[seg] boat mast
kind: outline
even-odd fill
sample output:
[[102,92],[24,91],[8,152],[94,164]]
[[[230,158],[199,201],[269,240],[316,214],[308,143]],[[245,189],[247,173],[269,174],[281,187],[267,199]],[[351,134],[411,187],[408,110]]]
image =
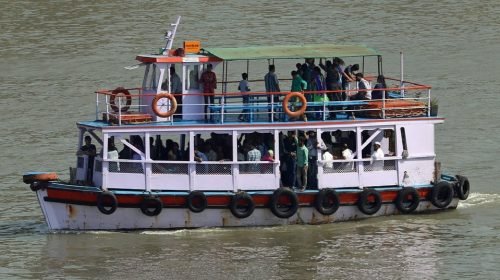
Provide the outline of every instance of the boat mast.
[[181,16],[178,16],[176,22],[169,25],[174,28],[171,30],[167,30],[166,34],[165,32],[165,37],[166,43],[165,48],[163,48],[162,54],[164,55],[168,55],[170,50],[171,50],[172,46],[178,26],[180,22]]

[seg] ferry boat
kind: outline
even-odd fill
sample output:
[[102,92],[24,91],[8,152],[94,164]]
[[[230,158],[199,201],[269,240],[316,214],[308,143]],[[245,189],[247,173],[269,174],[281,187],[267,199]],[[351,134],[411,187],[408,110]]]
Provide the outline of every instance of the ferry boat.
[[[372,88],[375,82],[372,77],[383,74],[382,56],[374,50],[363,46],[327,44],[222,48],[201,48],[200,42],[186,41],[181,48],[173,49],[173,41],[180,20],[180,16],[165,35],[166,43],[158,54],[137,55],[135,68],[144,69],[141,87],[121,87],[97,91],[95,120],[77,122],[79,134],[75,168],[71,168],[70,180],[60,180],[57,174],[49,172],[27,172],[22,179],[35,192],[49,230],[115,230],[286,225],[291,224],[323,224],[385,215],[406,214],[456,208],[460,200],[466,200],[470,190],[470,182],[465,176],[441,174],[440,163],[436,160],[434,136],[435,126],[445,121],[431,112],[431,87],[399,78],[385,78],[395,86],[384,87],[381,99],[352,100],[346,97],[363,91],[354,83],[344,83],[347,87],[334,90],[304,88],[301,92],[291,92],[285,89],[290,85],[289,68],[281,69],[280,65],[308,60],[305,71],[315,62],[339,57],[347,61],[360,61],[360,68]],[[281,90],[266,91],[264,75],[270,64],[276,64]],[[209,67],[218,73],[215,93],[211,95],[201,82]],[[252,89],[236,89],[241,71],[247,72],[250,78],[244,85]],[[249,66],[260,62],[264,69],[251,74]],[[368,69],[374,69],[374,76],[367,75]],[[239,71],[229,70],[234,63]]]

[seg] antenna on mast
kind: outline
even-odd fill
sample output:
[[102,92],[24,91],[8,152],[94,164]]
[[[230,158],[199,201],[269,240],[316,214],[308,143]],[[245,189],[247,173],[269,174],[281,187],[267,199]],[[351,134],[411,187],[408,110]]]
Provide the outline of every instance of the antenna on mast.
[[164,48],[162,50],[162,54],[167,56],[172,47],[173,41],[174,40],[177,29],[178,26],[180,22],[181,16],[178,16],[176,21],[177,22],[169,24],[171,25],[169,26],[173,28],[165,33],[165,38],[166,44]]

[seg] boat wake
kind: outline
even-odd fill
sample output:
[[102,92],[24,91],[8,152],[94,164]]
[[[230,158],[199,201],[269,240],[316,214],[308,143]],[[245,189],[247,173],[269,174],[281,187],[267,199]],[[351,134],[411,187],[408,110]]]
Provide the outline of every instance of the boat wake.
[[480,205],[496,203],[500,203],[500,194],[496,194],[480,193],[474,192],[469,195],[469,196],[467,200],[459,202],[458,209],[463,209],[473,207]]

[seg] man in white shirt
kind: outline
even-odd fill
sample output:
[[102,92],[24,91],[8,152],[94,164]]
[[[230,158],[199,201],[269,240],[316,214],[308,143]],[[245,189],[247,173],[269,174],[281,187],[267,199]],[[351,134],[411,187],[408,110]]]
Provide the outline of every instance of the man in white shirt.
[[332,153],[330,153],[329,149],[325,146],[323,149],[322,160],[325,161],[323,167],[325,169],[333,169],[333,157]]
[[371,159],[370,163],[373,171],[382,171],[384,166],[384,153],[382,149],[381,150],[381,146],[380,142],[375,142],[373,146],[374,147],[374,151],[371,157]]
[[347,144],[345,144],[343,145],[342,156],[343,160],[349,160],[352,162],[347,162],[342,165],[343,169],[346,170],[353,170],[354,164],[355,163],[351,160],[353,159],[352,151],[349,149]]

